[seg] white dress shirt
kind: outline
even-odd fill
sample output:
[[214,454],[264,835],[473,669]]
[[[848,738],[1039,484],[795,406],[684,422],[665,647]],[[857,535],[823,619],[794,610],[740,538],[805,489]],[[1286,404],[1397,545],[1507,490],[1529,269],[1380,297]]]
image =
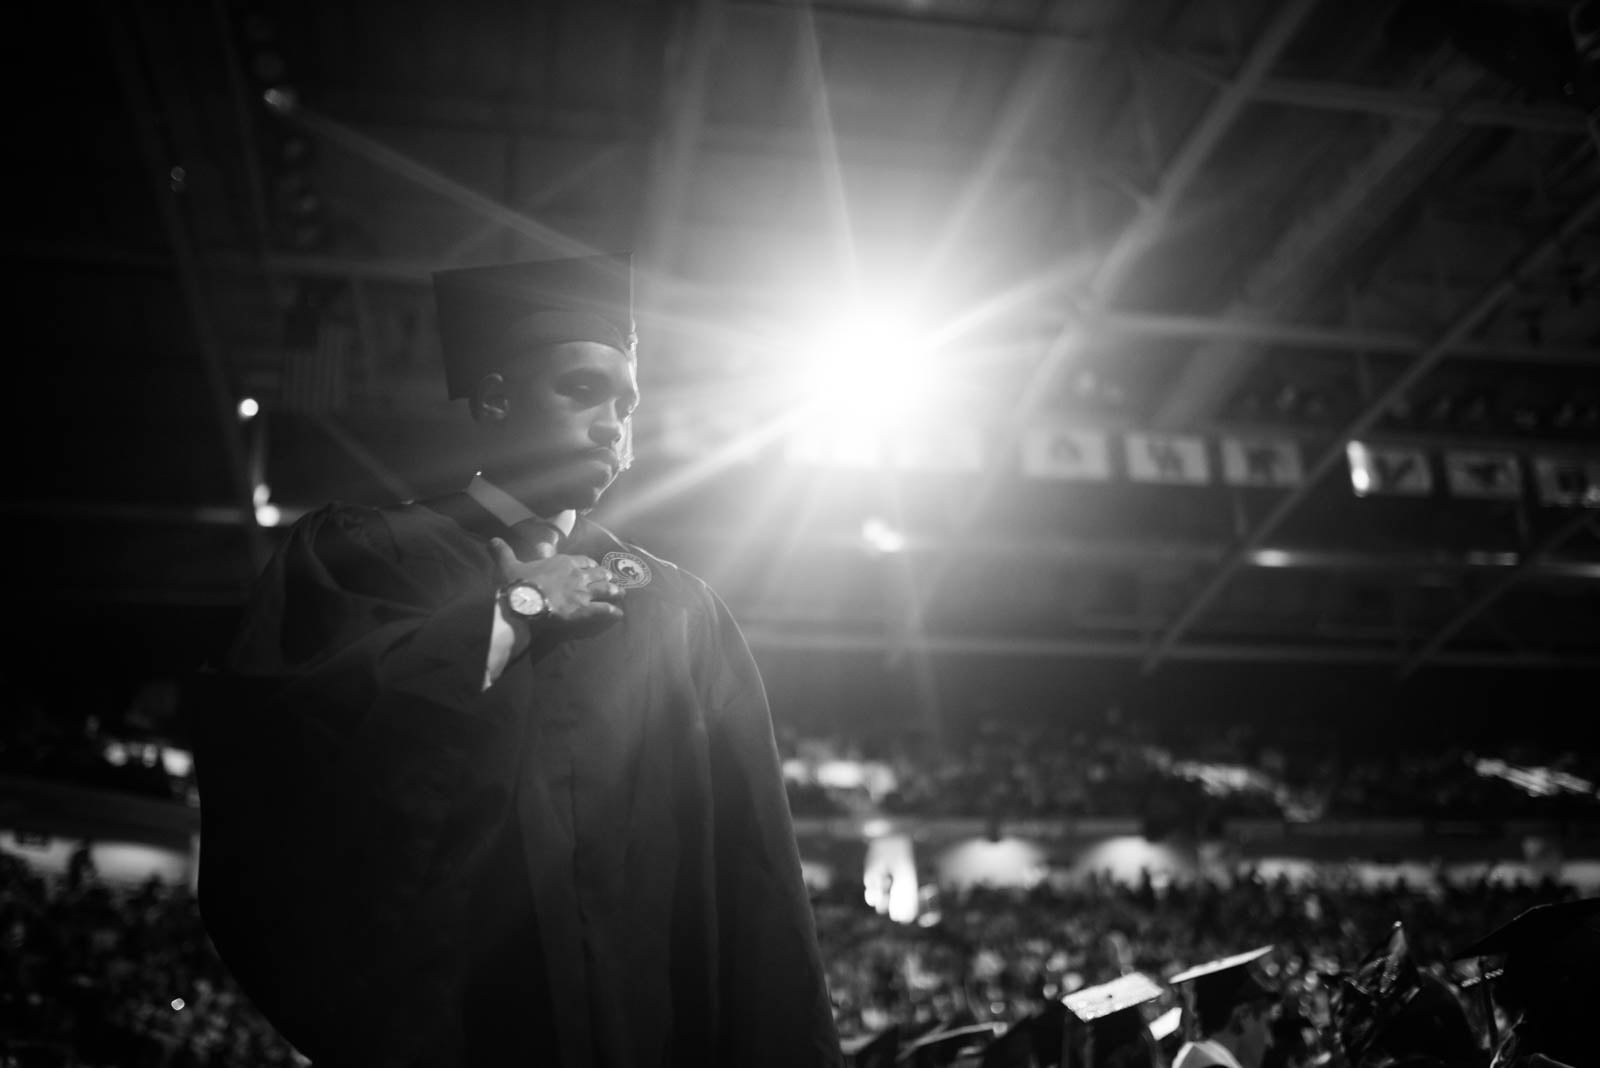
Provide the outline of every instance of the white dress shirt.
[[1214,1041],[1202,1039],[1185,1044],[1173,1062],[1173,1068],[1211,1068],[1216,1065],[1222,1068],[1242,1068],[1238,1061],[1226,1047]]
[[[540,519],[551,524],[565,537],[571,535],[576,519],[576,511],[568,509],[548,519],[538,516],[509,494],[477,473],[466,488],[467,495],[507,527],[532,519]],[[508,610],[501,599],[497,598],[495,602],[490,643],[482,689],[487,690],[499,677],[511,659],[527,645],[529,638],[528,626]]]

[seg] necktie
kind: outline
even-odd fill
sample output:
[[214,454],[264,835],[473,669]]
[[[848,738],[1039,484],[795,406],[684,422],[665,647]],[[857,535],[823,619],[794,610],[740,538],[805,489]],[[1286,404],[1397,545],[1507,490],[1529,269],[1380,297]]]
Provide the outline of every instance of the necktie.
[[518,559],[527,562],[543,558],[544,554],[540,552],[541,547],[548,546],[554,549],[558,546],[562,536],[560,530],[552,524],[542,519],[534,518],[518,522],[509,528],[510,537],[509,542]]

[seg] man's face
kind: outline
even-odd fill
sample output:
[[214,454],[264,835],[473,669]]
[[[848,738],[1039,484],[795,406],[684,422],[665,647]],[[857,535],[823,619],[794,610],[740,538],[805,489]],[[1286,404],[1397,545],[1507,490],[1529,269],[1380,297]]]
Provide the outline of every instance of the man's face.
[[508,369],[505,382],[506,416],[491,428],[491,462],[485,465],[485,474],[537,511],[548,515],[569,508],[586,509],[594,506],[625,464],[629,421],[639,399],[634,363],[618,349],[594,342],[567,342],[545,349]]

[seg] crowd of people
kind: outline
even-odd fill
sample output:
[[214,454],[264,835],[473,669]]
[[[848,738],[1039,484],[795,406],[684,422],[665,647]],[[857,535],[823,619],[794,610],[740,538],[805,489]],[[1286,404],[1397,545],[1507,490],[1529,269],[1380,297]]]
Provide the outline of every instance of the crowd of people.
[[46,877],[12,856],[0,854],[0,1065],[141,1068],[256,1068],[303,1063],[241,993],[212,947],[188,888],[153,880],[132,888],[100,880],[85,849],[79,849],[63,875]]
[[[1147,724],[1114,716],[1105,721],[1079,725],[981,720],[936,743],[918,732],[881,732],[878,736],[812,737],[780,731],[791,809],[798,817],[827,817],[855,813],[928,817],[1031,819],[1133,817],[1160,828],[1182,820],[1203,833],[1232,818],[1339,819],[1404,818],[1463,820],[1600,820],[1600,757],[1562,744],[1363,746],[1360,734],[1277,733],[1244,723],[1185,730],[1181,723],[1157,731]],[[195,804],[195,783],[184,739],[168,739],[140,726],[147,717],[136,713],[113,729],[92,716],[79,721],[23,705],[0,726],[0,772]],[[842,785],[817,772],[825,765],[865,768]]]
[[[1517,885],[1490,882],[1368,885],[1328,881],[1309,887],[1241,872],[1229,881],[1122,884],[1095,877],[1070,887],[1043,883],[1027,892],[979,888],[933,890],[914,923],[897,923],[863,904],[859,886],[820,894],[813,904],[837,1021],[847,1040],[896,1025],[909,1034],[940,1024],[1013,1023],[1050,1001],[1136,969],[1161,980],[1195,963],[1261,944],[1277,947],[1264,963],[1283,991],[1285,1008],[1326,1029],[1334,976],[1353,967],[1400,920],[1408,932],[1415,956],[1436,975],[1454,980],[1444,961],[1482,932],[1533,905],[1570,898],[1572,890],[1550,883]],[[187,888],[154,882],[118,888],[99,880],[82,850],[64,875],[42,876],[13,857],[0,855],[0,1036],[0,1063],[144,1066],[253,1066],[299,1064],[297,1056],[242,995],[213,951]]]
[[[1472,747],[1462,744],[1364,749],[1310,735],[1276,737],[1247,726],[1160,735],[1130,723],[1081,727],[1003,723],[991,719],[934,747],[897,737],[876,742],[852,738],[783,738],[792,807],[797,816],[830,816],[849,812],[928,817],[1043,819],[1132,816],[1159,827],[1181,821],[1204,833],[1233,818],[1276,818],[1292,820],[1398,818],[1461,820],[1600,820],[1600,760],[1574,747],[1531,745]],[[825,770],[845,764],[874,769],[859,782],[830,780]]]
[[[897,924],[843,894],[817,902],[819,930],[842,1034],[871,1034],[895,1023],[913,1032],[934,1020],[1011,1023],[1037,1011],[1046,1002],[1135,970],[1166,979],[1188,967],[1262,944],[1276,947],[1264,965],[1283,991],[1286,1007],[1327,1029],[1334,977],[1350,969],[1385,938],[1394,922],[1404,924],[1416,958],[1442,978],[1455,979],[1445,962],[1486,930],[1531,906],[1572,898],[1575,891],[1551,882],[1512,885],[1492,883],[1368,886],[1351,880],[1308,887],[1244,872],[1233,880],[1127,886],[1094,878],[1070,889],[1043,883],[1027,891],[980,888],[939,893],[920,923]],[[1165,1007],[1179,1004],[1173,993]]]

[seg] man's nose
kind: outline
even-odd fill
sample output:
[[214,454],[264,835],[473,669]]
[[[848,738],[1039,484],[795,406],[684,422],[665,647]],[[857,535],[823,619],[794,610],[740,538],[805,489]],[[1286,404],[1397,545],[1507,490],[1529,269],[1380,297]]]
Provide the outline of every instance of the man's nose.
[[608,407],[604,414],[599,417],[591,428],[591,439],[601,446],[614,447],[623,439],[625,421],[615,409]]

